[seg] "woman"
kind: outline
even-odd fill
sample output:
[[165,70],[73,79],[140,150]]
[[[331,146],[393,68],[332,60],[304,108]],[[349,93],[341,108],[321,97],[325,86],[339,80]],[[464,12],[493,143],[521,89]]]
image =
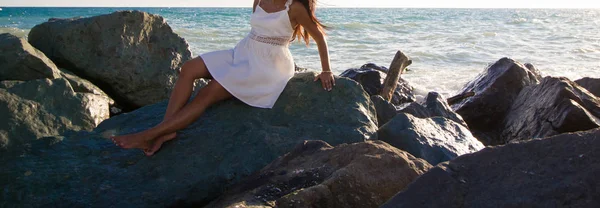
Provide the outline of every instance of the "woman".
[[[163,143],[176,137],[176,131],[184,128],[196,120],[211,105],[234,96],[251,106],[262,108],[272,108],[288,81],[294,75],[294,63],[288,47],[289,43],[296,38],[304,40],[308,46],[310,36],[317,42],[322,67],[322,71],[314,80],[320,80],[324,89],[330,91],[335,84],[334,78],[330,68],[328,50],[323,31],[324,27],[315,16],[316,0],[254,0],[253,11],[251,18],[251,32],[231,50],[209,52],[187,62],[182,66],[180,74],[170,98],[163,122],[150,129],[134,134],[112,137],[113,141],[119,146],[126,148],[136,148],[143,149],[146,155],[151,156],[159,149]],[[199,78],[212,78],[208,85],[201,89],[197,95],[191,102],[187,103],[192,91],[193,82]]]

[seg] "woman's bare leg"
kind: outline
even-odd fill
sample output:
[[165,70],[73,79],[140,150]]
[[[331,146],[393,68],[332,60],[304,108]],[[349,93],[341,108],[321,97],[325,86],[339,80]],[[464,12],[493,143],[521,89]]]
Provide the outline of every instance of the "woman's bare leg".
[[210,106],[220,101],[231,98],[231,94],[227,91],[215,80],[213,80],[205,87],[200,90],[198,94],[193,100],[178,111],[171,117],[152,128],[138,133],[113,137],[113,140],[120,146],[124,148],[136,148],[145,149],[149,148],[152,141],[153,140],[163,135],[177,131],[186,127],[197,119]]
[[181,69],[178,79],[175,84],[173,91],[171,94],[165,115],[165,119],[173,115],[183,107],[187,102],[191,95],[193,91],[193,84],[196,79],[203,78],[212,78],[202,58],[201,57],[197,57],[184,63]]
[[[197,57],[184,63],[181,69],[178,79],[172,92],[169,101],[163,120],[164,121],[171,117],[185,105],[193,92],[193,84],[197,78],[212,78],[202,58],[201,57]],[[160,149],[161,145],[165,142],[174,139],[176,136],[176,132],[172,132],[161,136],[152,141],[149,147],[143,150],[146,155],[150,156]]]

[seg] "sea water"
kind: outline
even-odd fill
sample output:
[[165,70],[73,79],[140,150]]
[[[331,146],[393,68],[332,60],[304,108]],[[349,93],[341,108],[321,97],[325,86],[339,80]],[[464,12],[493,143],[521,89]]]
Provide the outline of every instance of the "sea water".
[[[421,95],[432,90],[448,96],[453,95],[490,64],[503,57],[510,57],[522,63],[532,63],[546,76],[564,76],[573,80],[585,77],[600,77],[600,10],[596,9],[428,9],[406,8],[381,9],[365,8],[318,8],[317,15],[328,28],[327,35],[332,70],[338,74],[349,68],[355,68],[370,62],[388,67],[397,50],[404,51],[413,61],[408,72],[402,76],[411,83]],[[52,18],[88,17],[123,10],[140,10],[163,16],[175,32],[187,40],[194,56],[211,51],[231,48],[250,31],[249,19],[252,8],[17,8],[5,7],[0,12],[0,33],[9,32],[25,38],[31,28]],[[293,43],[290,48],[298,66],[320,71],[321,65],[317,49],[313,42],[308,48],[302,43]]]

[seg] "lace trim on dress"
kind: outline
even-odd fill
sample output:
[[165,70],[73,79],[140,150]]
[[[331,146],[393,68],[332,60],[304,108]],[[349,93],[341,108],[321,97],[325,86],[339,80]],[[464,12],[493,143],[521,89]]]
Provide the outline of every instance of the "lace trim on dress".
[[249,35],[249,38],[259,42],[265,43],[273,45],[284,46],[288,45],[290,41],[291,41],[289,37],[283,36],[261,36],[257,34],[253,31],[251,31]]

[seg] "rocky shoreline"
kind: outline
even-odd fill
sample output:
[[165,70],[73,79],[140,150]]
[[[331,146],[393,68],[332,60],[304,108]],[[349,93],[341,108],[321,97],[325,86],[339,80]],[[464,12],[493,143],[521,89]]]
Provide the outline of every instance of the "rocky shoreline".
[[[8,34],[0,34],[0,131],[0,186],[0,207],[345,207],[600,207],[600,180],[595,177],[600,171],[600,78],[588,78],[572,81],[562,77],[544,77],[533,64],[522,64],[510,58],[501,58],[467,84],[460,94],[474,93],[449,103],[442,95],[431,91],[423,101],[417,100],[409,83],[401,78],[390,102],[379,96],[387,68],[370,63],[355,69],[348,69],[336,78],[337,87],[325,93],[314,80],[315,72],[296,72],[272,110],[252,108],[234,99],[213,106],[196,122],[178,133],[177,139],[167,143],[155,156],[145,157],[141,151],[119,149],[107,138],[112,135],[136,132],[149,128],[162,120],[168,97],[182,64],[192,56],[186,41],[174,32],[162,17],[138,11],[124,11],[89,18],[53,19],[32,28],[27,40]],[[202,87],[208,80],[198,80],[196,88]]]

